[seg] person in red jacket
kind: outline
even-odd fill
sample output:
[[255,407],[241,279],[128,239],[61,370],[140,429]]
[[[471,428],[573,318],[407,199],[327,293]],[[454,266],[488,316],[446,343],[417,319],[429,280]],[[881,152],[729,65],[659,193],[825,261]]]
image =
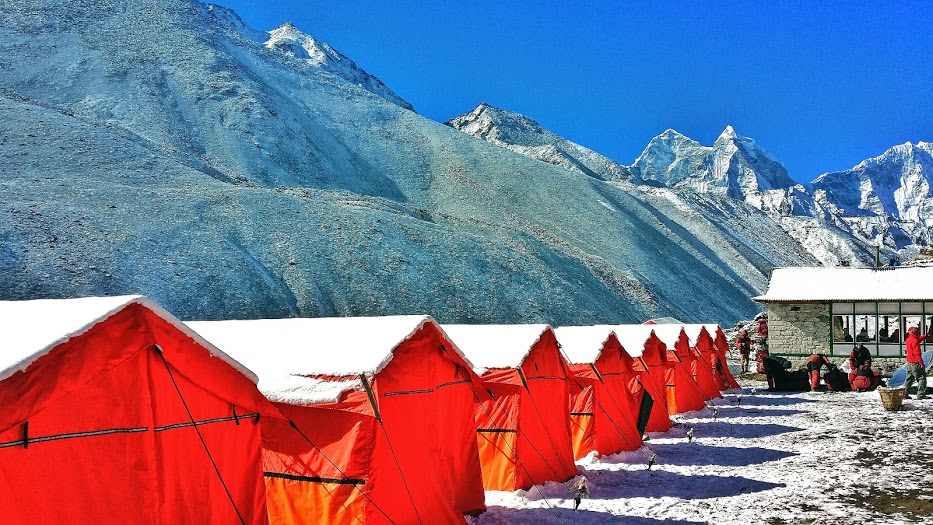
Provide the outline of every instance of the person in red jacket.
[[881,377],[872,370],[871,366],[872,358],[869,350],[861,342],[858,346],[854,347],[850,355],[849,360],[850,371],[848,378],[852,390],[860,391],[865,391],[872,390],[881,384]]
[[823,354],[811,354],[805,361],[807,371],[810,377],[810,383],[811,391],[816,391],[820,381],[820,370],[825,365],[829,369],[831,364],[827,357]]
[[768,339],[768,321],[766,317],[761,317],[758,321],[759,324],[757,334],[758,337]]
[[[920,347],[920,343],[925,340],[927,336],[918,334],[919,330],[918,327],[909,327],[906,342],[906,352],[907,374],[904,385],[905,389],[909,389],[916,380],[917,384],[917,399],[921,399],[925,397],[926,391],[926,372]],[[906,399],[911,396],[905,395]]]

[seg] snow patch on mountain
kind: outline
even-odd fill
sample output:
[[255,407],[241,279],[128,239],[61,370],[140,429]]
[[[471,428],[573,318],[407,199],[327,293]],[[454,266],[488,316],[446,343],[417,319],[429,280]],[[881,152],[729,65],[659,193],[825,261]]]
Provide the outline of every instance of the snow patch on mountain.
[[270,37],[262,44],[268,48],[279,52],[298,60],[311,67],[324,69],[341,77],[406,109],[413,110],[413,106],[382,83],[382,81],[358,67],[353,61],[337,51],[329,45],[299,30],[290,21],[267,33]]
[[[641,185],[628,191],[667,196],[677,205],[699,205],[695,199],[685,198],[685,191],[739,200],[763,212],[795,239],[823,264],[834,265],[845,263],[861,266],[874,265],[876,248],[884,260],[895,256],[910,257],[931,242],[933,227],[933,199],[930,189],[933,184],[933,145],[924,142],[897,146],[877,158],[866,160],[851,170],[823,175],[810,184],[798,184],[791,179],[783,165],[750,138],[740,135],[729,125],[711,146],[706,146],[670,128],[653,139],[630,167],[614,163],[612,177],[591,168],[594,162],[579,159],[609,159],[570,142],[522,115],[482,104],[471,112],[448,121],[448,125],[497,145],[536,159],[606,180],[625,180]],[[568,155],[568,145],[585,150],[586,154]],[[674,192],[650,192],[649,186],[672,188]]]
[[632,180],[631,171],[626,167],[594,151],[566,139],[548,130],[532,119],[521,114],[496,108],[486,103],[480,103],[473,111],[447,121],[446,125],[499,146],[540,161],[576,171],[601,180]]
[[795,185],[784,167],[751,139],[738,135],[732,127],[728,126],[711,146],[707,147],[671,129],[652,139],[631,167],[633,174],[641,180],[652,181],[668,187],[689,187],[704,193],[716,193],[743,200],[764,190],[786,189]]

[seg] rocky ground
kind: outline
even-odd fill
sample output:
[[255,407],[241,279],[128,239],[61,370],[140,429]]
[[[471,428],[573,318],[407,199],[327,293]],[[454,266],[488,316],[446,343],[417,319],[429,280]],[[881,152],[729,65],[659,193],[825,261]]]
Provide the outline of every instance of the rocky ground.
[[[924,478],[933,466],[933,451],[929,438],[933,425],[933,400],[906,400],[901,411],[885,412],[878,393],[767,393],[762,382],[751,378],[740,380],[742,387],[714,401],[711,408],[675,417],[678,426],[665,433],[654,435],[640,451],[599,458],[585,458],[578,463],[582,475],[586,475],[593,495],[576,511],[564,485],[553,483],[526,493],[487,492],[488,512],[473,521],[474,525],[553,523],[622,523],[643,524],[666,523],[758,523],[779,524],[920,523],[933,517],[933,488]],[[685,433],[693,427],[694,439],[689,443]],[[651,470],[646,466],[651,455],[657,456]]]

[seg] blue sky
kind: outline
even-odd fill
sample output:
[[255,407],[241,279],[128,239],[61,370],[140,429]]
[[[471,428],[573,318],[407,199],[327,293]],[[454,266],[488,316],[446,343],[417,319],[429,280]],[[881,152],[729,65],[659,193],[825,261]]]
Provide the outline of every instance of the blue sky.
[[417,112],[439,122],[468,111],[482,101],[530,116],[549,129],[628,165],[636,158],[652,137],[671,127],[708,146],[729,123],[741,134],[755,139],[787,167],[793,179],[807,182],[823,172],[846,169],[901,142],[933,141],[933,3],[928,1],[846,2],[769,2],[721,1],[617,2],[540,0],[521,2],[508,0],[452,2],[432,0],[399,1],[220,0],[221,4],[235,9],[249,26],[267,31],[287,21],[344,53],[415,106]]

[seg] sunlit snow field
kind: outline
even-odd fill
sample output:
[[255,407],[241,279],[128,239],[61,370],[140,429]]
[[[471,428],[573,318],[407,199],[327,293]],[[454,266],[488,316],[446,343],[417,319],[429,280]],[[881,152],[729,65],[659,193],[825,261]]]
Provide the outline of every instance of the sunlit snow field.
[[[715,401],[716,417],[710,409],[675,416],[678,425],[664,433],[654,434],[641,450],[602,458],[586,458],[578,462],[581,474],[587,477],[592,496],[574,513],[572,497],[562,484],[551,483],[524,493],[487,492],[488,512],[471,522],[475,525],[511,524],[702,523],[834,524],[839,523],[919,523],[933,514],[933,489],[924,476],[933,464],[933,453],[928,436],[933,425],[932,400],[906,400],[900,412],[885,412],[878,393],[768,393],[760,382],[740,380],[742,387]],[[694,427],[694,440],[688,444],[685,430]],[[647,464],[649,456],[656,454],[655,463],[649,472]]]

